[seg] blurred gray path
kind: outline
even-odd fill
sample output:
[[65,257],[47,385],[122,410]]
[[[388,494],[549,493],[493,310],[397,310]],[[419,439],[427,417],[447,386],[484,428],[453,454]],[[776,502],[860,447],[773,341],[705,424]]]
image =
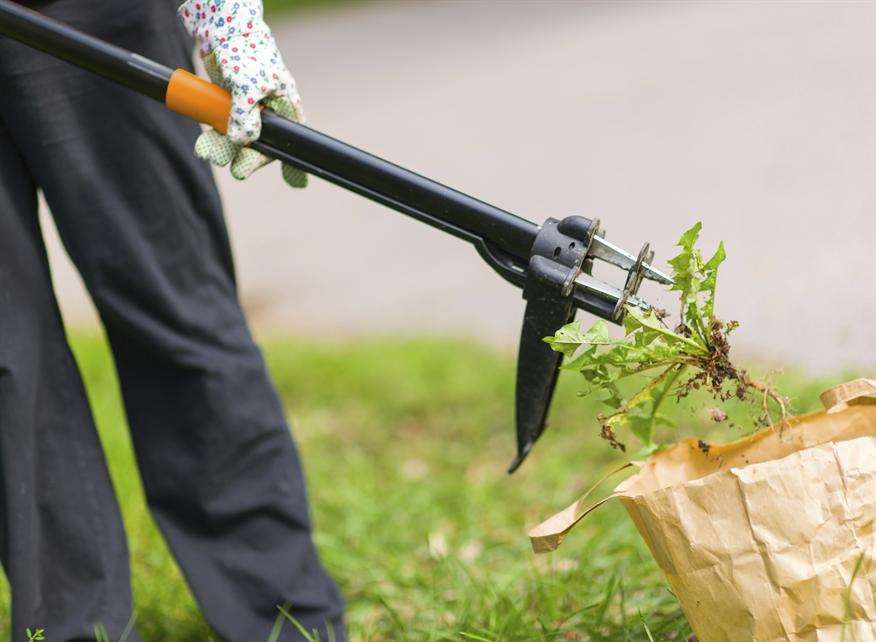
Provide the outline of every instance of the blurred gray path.
[[[678,234],[695,220],[704,220],[707,244],[724,238],[730,257],[720,283],[719,309],[743,322],[737,345],[752,356],[814,367],[876,366],[876,303],[871,282],[876,226],[876,3],[686,3],[413,2],[348,7],[274,24],[282,49],[299,82],[314,127],[532,219],[578,213],[602,218],[611,238],[635,250],[646,239],[667,259]],[[243,184],[221,175],[244,297],[259,328],[285,327],[329,338],[363,332],[431,331],[478,336],[514,348],[523,306],[519,293],[486,268],[470,246],[317,180],[304,193],[285,189],[274,167]],[[68,320],[87,320],[91,312],[53,241],[57,283]]]

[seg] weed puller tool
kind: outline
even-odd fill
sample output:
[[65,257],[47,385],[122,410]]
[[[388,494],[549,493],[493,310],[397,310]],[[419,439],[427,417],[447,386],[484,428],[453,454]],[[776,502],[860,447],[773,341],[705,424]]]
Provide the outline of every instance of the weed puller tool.
[[[261,137],[251,146],[270,157],[282,161],[471,243],[485,261],[506,280],[522,289],[526,303],[518,355],[516,397],[517,456],[509,468],[511,473],[520,465],[542,433],[562,357],[541,340],[571,320],[578,308],[614,322],[622,321],[626,304],[647,308],[648,304],[636,295],[643,278],[669,285],[671,278],[649,266],[654,254],[646,243],[636,256],[606,241],[599,220],[576,216],[546,220],[541,226],[452,189],[264,109]],[[175,70],[85,34],[8,0],[0,0],[0,33],[165,103],[168,108],[225,133],[231,99],[224,89],[181,69]],[[623,287],[612,286],[590,276],[595,259],[612,264],[626,273]]]

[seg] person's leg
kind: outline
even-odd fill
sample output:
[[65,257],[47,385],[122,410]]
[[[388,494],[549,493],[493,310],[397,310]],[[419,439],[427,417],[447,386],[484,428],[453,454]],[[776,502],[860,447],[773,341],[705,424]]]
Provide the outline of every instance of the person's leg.
[[[321,566],[312,543],[304,483],[296,451],[277,396],[238,303],[230,251],[219,199],[208,165],[193,157],[192,148],[199,128],[152,101],[39,55],[5,46],[17,69],[33,68],[34,76],[14,89],[18,97],[34,108],[16,112],[17,132],[38,132],[39,145],[28,148],[28,157],[53,212],[59,231],[95,302],[112,345],[143,482],[150,507],[207,618],[220,635],[235,642],[265,640],[283,603],[308,628],[343,639],[342,602],[337,588]],[[172,1],[132,3],[128,0],[55,0],[44,5],[47,13],[170,66],[189,66],[190,43],[179,26]],[[281,640],[301,639],[288,624]]]
[[[116,640],[131,617],[131,600],[125,535],[101,449],[76,365],[68,347],[54,296],[37,215],[36,188],[23,161],[0,120],[0,559],[12,589],[12,640],[24,639],[26,628],[45,628],[47,639],[59,642],[93,639],[94,625],[102,623]],[[0,75],[0,92],[5,88]]]

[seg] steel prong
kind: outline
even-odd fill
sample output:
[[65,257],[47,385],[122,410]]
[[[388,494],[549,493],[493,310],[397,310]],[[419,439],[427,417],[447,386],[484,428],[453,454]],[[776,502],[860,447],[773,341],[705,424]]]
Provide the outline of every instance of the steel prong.
[[[579,287],[608,299],[613,302],[617,302],[624,296],[624,292],[616,287],[597,279],[590,275],[582,272],[575,280],[575,284]],[[645,310],[650,310],[652,306],[636,295],[628,294],[624,304],[630,304]]]
[[[590,248],[590,256],[599,259],[626,270],[632,269],[638,259],[621,248],[609,242],[600,236],[594,236]],[[673,285],[674,281],[667,275],[645,263],[643,266],[643,276],[649,279],[665,285]]]

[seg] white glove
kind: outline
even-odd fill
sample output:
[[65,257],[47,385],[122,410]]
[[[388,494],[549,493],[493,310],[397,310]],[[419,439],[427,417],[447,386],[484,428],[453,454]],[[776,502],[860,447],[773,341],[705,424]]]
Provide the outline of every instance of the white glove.
[[[210,129],[199,137],[195,149],[195,154],[218,165],[231,164],[231,173],[235,178],[244,179],[272,160],[245,146],[258,138],[261,131],[260,103],[287,118],[303,123],[305,118],[296,84],[284,63],[269,28],[263,19],[262,0],[188,0],[179,7],[178,12],[187,31],[199,41],[205,67],[212,81],[226,88],[232,94],[232,106],[226,136]],[[286,182],[295,187],[304,187],[307,182],[306,173],[284,164],[283,175]]]

